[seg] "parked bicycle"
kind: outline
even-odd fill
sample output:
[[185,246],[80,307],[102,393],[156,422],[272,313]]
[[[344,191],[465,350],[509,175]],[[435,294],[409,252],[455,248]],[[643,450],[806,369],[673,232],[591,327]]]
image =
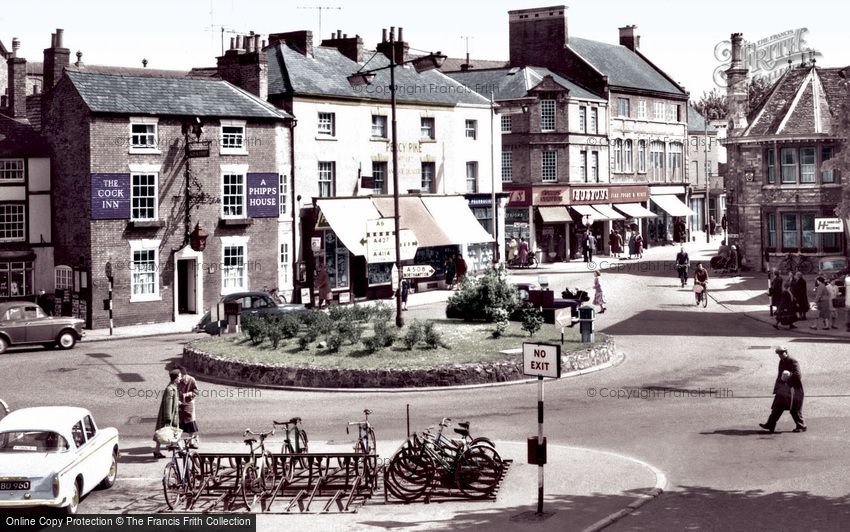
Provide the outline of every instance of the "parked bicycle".
[[[247,509],[251,510],[257,502],[268,491],[275,487],[275,469],[273,459],[270,452],[265,449],[265,439],[274,435],[275,430],[258,433],[246,429],[243,434],[243,441],[249,448],[249,457],[242,467],[242,474],[240,483],[243,500]],[[255,438],[246,436],[257,436]]]
[[354,446],[354,451],[358,453],[369,454],[376,454],[376,438],[374,430],[369,422],[368,417],[373,411],[366,409],[363,411],[365,420],[361,421],[349,422],[346,428],[346,433],[349,434],[351,425],[356,425],[358,430],[358,438]]
[[285,433],[285,437],[281,449],[281,454],[300,454],[308,452],[308,439],[307,432],[299,426],[302,420],[300,417],[294,417],[285,422],[279,421],[273,421],[273,426],[280,426],[284,427]]
[[784,272],[791,272],[793,273],[800,272],[804,274],[808,274],[816,271],[816,267],[809,257],[800,253],[796,254],[788,253],[779,264],[779,268]]
[[168,444],[167,449],[171,451],[171,457],[164,469],[162,484],[166,503],[169,509],[174,510],[182,503],[188,505],[194,496],[194,488],[198,481],[198,477],[200,470],[200,463],[197,457],[197,453],[188,448],[190,440],[185,438]]

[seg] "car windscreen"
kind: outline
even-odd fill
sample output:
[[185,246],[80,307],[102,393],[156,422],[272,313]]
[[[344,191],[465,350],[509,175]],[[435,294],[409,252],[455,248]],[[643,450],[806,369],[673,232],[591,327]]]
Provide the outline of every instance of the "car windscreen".
[[0,453],[31,452],[55,452],[68,450],[68,444],[65,438],[56,432],[48,431],[5,431],[0,433]]
[[820,268],[824,271],[831,271],[842,270],[848,267],[846,261],[838,259],[840,260],[827,260],[821,261]]

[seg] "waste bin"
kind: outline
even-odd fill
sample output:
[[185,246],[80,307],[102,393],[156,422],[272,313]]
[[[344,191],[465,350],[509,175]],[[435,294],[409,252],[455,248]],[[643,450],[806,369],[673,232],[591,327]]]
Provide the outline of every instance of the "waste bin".
[[595,314],[596,312],[593,306],[589,305],[582,305],[578,310],[580,326],[581,340],[582,343],[594,343],[594,326]]

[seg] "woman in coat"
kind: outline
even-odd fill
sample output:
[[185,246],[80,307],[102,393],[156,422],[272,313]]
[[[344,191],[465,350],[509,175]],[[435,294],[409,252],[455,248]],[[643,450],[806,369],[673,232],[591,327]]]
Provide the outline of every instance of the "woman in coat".
[[638,232],[635,237],[635,242],[636,252],[639,259],[642,258],[644,247],[643,236]]
[[[822,277],[817,277],[815,285],[815,291],[814,300],[817,307],[818,315],[818,319],[822,320],[823,324],[822,328],[827,330],[830,329],[831,313],[831,293],[827,286],[825,279]],[[811,329],[817,329],[817,321],[811,327]]]
[[792,292],[795,298],[798,308],[799,319],[806,320],[806,315],[809,310],[809,303],[807,289],[807,284],[801,272],[796,272],[792,286]]
[[631,236],[629,237],[629,241],[628,245],[629,249],[629,259],[632,259],[637,253],[637,246],[635,233],[631,233]]
[[606,302],[600,280],[601,275],[598,269],[594,273],[595,276],[594,281],[594,289],[595,293],[593,303],[595,305],[599,305],[600,309],[599,314],[603,313],[607,310],[605,306]]
[[788,283],[784,283],[783,286],[779,305],[775,315],[776,321],[774,328],[779,329],[779,324],[786,325],[791,329],[795,329],[794,321],[797,321],[797,306]]
[[528,264],[528,259],[529,249],[528,244],[524,238],[521,237],[518,250],[519,265],[523,267]]
[[[155,432],[166,426],[178,428],[179,424],[179,411],[178,386],[181,376],[179,369],[172,369],[169,373],[170,382],[163,393],[157,419],[155,426]],[[154,437],[156,444],[153,454],[155,458],[165,458],[165,456],[161,451],[161,442]]]
[[445,275],[446,285],[449,290],[454,288],[456,269],[456,265],[455,261],[454,254],[452,254],[446,259],[445,266]]
[[611,255],[616,258],[620,252],[619,247],[617,236],[617,232],[612,229],[609,235],[610,248],[611,250]]
[[770,299],[770,316],[774,316],[774,307],[777,313],[781,302],[783,281],[777,269],[774,269],[769,275],[769,287],[768,292]]

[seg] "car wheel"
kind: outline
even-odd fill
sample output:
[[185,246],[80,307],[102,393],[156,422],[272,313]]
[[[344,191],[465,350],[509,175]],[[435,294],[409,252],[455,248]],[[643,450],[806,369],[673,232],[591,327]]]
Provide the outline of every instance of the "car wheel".
[[101,489],[105,489],[109,488],[113,486],[117,478],[118,466],[118,457],[116,452],[113,452],[109,470],[106,477],[102,480],[99,486]]
[[76,336],[72,332],[68,331],[63,331],[58,338],[58,342],[59,346],[63,349],[70,349],[74,347],[76,343]]
[[75,515],[77,512],[80,500],[80,481],[75,481],[73,485],[73,490],[69,502],[68,506],[64,507],[64,512],[68,515]]
[[0,336],[0,354],[1,354],[5,353],[9,345],[8,341],[4,338]]

